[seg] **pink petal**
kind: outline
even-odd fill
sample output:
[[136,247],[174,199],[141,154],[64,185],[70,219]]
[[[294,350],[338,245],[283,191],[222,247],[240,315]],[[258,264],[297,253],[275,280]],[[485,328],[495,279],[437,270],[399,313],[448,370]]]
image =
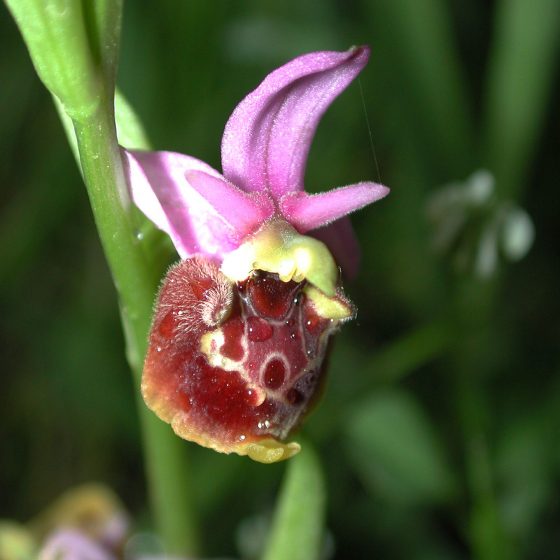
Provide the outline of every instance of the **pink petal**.
[[282,213],[291,224],[302,233],[322,227],[344,216],[386,196],[390,192],[387,187],[374,183],[365,182],[340,188],[314,195],[309,195],[303,192],[290,193],[281,198],[280,205]]
[[255,230],[274,214],[275,208],[273,202],[266,193],[246,193],[222,178],[199,171],[191,171],[186,174],[187,181],[216,211],[230,226],[234,230],[239,233],[239,240]]
[[228,180],[247,191],[259,191],[268,190],[276,199],[288,192],[303,189],[303,178],[309,148],[320,118],[331,103],[350,83],[364,67],[369,57],[369,47],[357,47],[344,52],[315,52],[297,58],[268,75],[262,83],[237,106],[226,125],[222,142],[222,163],[224,175]]
[[311,232],[311,235],[323,242],[327,245],[336,261],[341,268],[346,278],[352,279],[357,275],[360,259],[360,249],[349,218],[345,217],[327,226]]
[[70,529],[62,529],[50,536],[38,556],[39,560],[115,560],[115,557],[90,538],[76,530]]
[[[148,152],[123,150],[132,198],[141,211],[158,227],[169,234],[181,258],[186,258],[197,253],[220,256],[237,247],[241,239],[247,232],[236,228],[241,224],[258,223],[263,214],[263,200],[240,199],[240,190],[226,182],[218,172],[200,160],[174,152]],[[249,213],[242,219],[234,217],[238,209],[238,204],[243,204],[240,211]],[[214,188],[220,189],[221,203],[212,192]],[[187,175],[192,177],[194,185],[189,182]]]

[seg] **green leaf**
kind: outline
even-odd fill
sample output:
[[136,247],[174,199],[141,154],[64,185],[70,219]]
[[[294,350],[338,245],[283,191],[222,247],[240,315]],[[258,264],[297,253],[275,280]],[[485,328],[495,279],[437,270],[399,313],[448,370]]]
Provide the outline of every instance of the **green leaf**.
[[90,42],[90,47],[96,61],[103,69],[105,79],[110,85],[111,89],[114,89],[118,61],[122,12],[122,0],[98,0],[92,1],[84,0],[83,5],[85,16],[85,23]]
[[556,0],[501,0],[496,6],[494,38],[488,67],[485,135],[487,164],[495,176],[498,192],[505,198],[515,198],[525,179],[543,123],[555,67],[558,60],[560,41],[560,2]]
[[541,403],[539,409],[523,414],[509,426],[498,446],[496,468],[500,483],[501,495],[499,500],[501,517],[505,528],[512,537],[524,541],[536,527],[544,510],[554,499],[554,458],[553,453],[556,437],[550,421],[550,410]]
[[119,144],[128,149],[150,150],[150,143],[141,121],[132,107],[122,93],[117,88],[115,98],[115,115]]
[[99,77],[90,46],[90,41],[84,24],[85,18],[82,2],[75,0],[5,0],[19,27],[30,53],[34,65],[39,76],[47,88],[60,100],[69,116],[73,119],[82,120],[95,113],[102,99],[103,84]]
[[445,460],[435,431],[418,403],[408,394],[398,391],[385,391],[369,398],[358,406],[346,424],[346,433],[348,453],[358,474],[372,493],[382,495],[389,501],[404,505],[414,505],[440,502],[449,496],[454,486],[453,477]]
[[322,471],[318,459],[308,442],[302,445],[302,451],[289,462],[266,551],[264,555],[264,560],[313,560],[319,558],[322,544],[325,509],[325,484]]

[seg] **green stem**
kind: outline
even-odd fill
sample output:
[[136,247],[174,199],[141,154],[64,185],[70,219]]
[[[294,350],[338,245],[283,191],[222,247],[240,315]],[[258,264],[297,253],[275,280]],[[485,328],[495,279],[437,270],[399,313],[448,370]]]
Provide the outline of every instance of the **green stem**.
[[271,532],[263,558],[265,560],[315,560],[320,557],[322,541],[324,534],[325,500],[325,482],[319,461],[309,442],[304,442],[301,453],[289,461],[286,474],[281,491],[281,495],[273,521]]
[[123,168],[117,143],[113,114],[106,103],[89,120],[74,123],[81,164],[98,230],[119,296],[122,319],[126,335],[128,359],[135,376],[135,391],[138,396],[148,480],[157,528],[168,552],[175,554],[193,554],[197,548],[195,524],[188,485],[188,467],[184,458],[185,444],[173,434],[169,427],[156,418],[147,408],[140,397],[140,380],[152,313],[152,307],[159,280],[160,269],[152,266],[141,246],[132,217]]
[[480,381],[464,374],[458,381],[457,391],[464,433],[465,461],[467,480],[471,501],[469,521],[469,529],[473,558],[480,560],[504,560],[514,558],[512,546],[504,531],[498,505],[494,482],[494,476],[487,433],[482,416],[488,409],[488,404],[482,396],[483,392]]
[[489,436],[492,419],[492,408],[487,398],[487,381],[492,373],[490,357],[496,342],[496,333],[491,330],[491,318],[495,309],[497,292],[502,278],[496,277],[492,281],[478,282],[470,278],[458,284],[453,309],[457,319],[454,351],[451,358],[450,368],[454,373],[456,408],[464,437],[465,473],[470,501],[469,508],[469,534],[472,550],[472,557],[478,560],[497,560],[514,558],[514,549],[511,541],[504,529],[499,507]]
[[[135,376],[135,389],[139,403],[139,411],[143,432],[148,479],[157,527],[168,553],[183,555],[194,553],[197,549],[194,515],[189,505],[188,469],[183,455],[186,444],[180,440],[147,409],[140,397],[140,380],[151,320],[153,303],[162,270],[158,263],[158,252],[139,238],[140,228],[129,195],[115,127],[114,95],[119,46],[122,1],[118,0],[48,0],[5,0],[23,35],[38,75],[55,98],[73,150],[79,157],[95,220],[118,294],[123,325],[126,337],[128,359]],[[121,130],[128,146],[143,142],[138,124],[135,120],[131,126],[122,122]],[[125,120],[131,119],[131,110],[119,98],[118,109],[125,115]]]
[[138,391],[137,392],[144,446],[144,453],[153,513],[156,520],[158,533],[164,543],[166,551],[174,555],[195,555],[199,549],[198,526],[192,503],[192,488],[190,484],[190,471],[187,459],[185,442],[173,434],[168,425],[160,421],[148,410]]

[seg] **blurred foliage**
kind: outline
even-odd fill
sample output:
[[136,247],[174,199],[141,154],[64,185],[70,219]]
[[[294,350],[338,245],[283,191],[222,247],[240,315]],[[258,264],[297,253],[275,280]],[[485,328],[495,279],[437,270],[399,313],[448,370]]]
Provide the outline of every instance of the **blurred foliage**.
[[[322,403],[303,430],[316,447],[326,474],[328,532],[325,557],[442,559],[557,558],[560,513],[560,358],[560,274],[557,182],[560,110],[559,51],[560,1],[324,0],[243,3],[163,0],[157,4],[131,0],[125,6],[119,86],[142,119],[154,147],[189,153],[219,168],[219,146],[224,123],[238,101],[272,69],[301,52],[369,43],[373,52],[369,67],[325,115],[313,146],[306,179],[310,191],[370,178],[380,179],[393,189],[390,197],[353,218],[364,251],[361,277],[347,289],[360,311],[357,321],[343,330],[332,349],[330,379]],[[92,479],[106,483],[121,497],[141,528],[149,526],[133,385],[126,365],[114,292],[91,218],[87,197],[51,100],[36,78],[17,29],[4,8],[0,20],[3,54],[0,60],[0,184],[0,345],[4,386],[0,398],[0,517],[26,522],[69,487]],[[229,555],[258,550],[263,538],[253,520],[268,528],[284,465],[262,466],[238,457],[225,457],[185,443],[191,448],[196,495],[207,555]],[[500,251],[517,255],[529,228],[534,228],[534,246],[520,262],[494,260],[490,272],[480,279],[470,268],[455,269],[457,243],[441,255],[432,244],[458,207],[439,206],[445,220],[430,223],[428,209],[445,184],[466,184],[476,170],[487,169],[495,181],[492,208],[509,208],[514,214],[500,231]],[[480,205],[466,205],[457,238],[480,247],[493,212],[479,215]]]

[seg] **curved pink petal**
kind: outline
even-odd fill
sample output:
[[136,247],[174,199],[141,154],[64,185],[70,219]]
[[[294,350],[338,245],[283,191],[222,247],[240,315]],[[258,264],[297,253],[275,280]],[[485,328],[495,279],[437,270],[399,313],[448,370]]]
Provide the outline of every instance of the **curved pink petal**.
[[248,234],[253,232],[275,213],[275,207],[273,201],[266,193],[246,193],[222,178],[200,171],[191,171],[186,174],[187,181],[213,208],[239,235],[239,241]]
[[[126,166],[132,198],[141,211],[158,227],[169,234],[179,254],[183,259],[198,253],[220,256],[236,248],[245,232],[236,229],[237,222],[232,216],[238,209],[233,203],[239,204],[239,190],[228,184],[218,172],[204,162],[188,156],[172,152],[149,152],[124,150]],[[227,204],[214,205],[216,198],[210,193],[218,184],[223,198],[232,202],[232,206],[227,212]],[[246,217],[245,223],[257,222],[263,210],[254,204],[250,211],[250,216]],[[190,184],[186,175],[192,175],[196,187]],[[242,210],[249,211],[250,201],[247,201]]]
[[349,218],[345,217],[310,233],[314,237],[325,243],[329,248],[336,261],[341,268],[345,277],[351,280],[357,275],[360,259],[360,249]]
[[364,67],[369,57],[369,48],[363,46],[340,52],[325,51],[312,53],[298,57],[267,76],[264,81],[237,106],[226,125],[222,142],[222,165],[225,178],[247,191],[269,191],[276,199],[288,192],[303,189],[303,177],[310,145],[320,118],[331,103],[350,83]]
[[291,224],[302,233],[319,228],[335,221],[344,216],[384,197],[389,193],[389,189],[382,185],[369,182],[363,182],[357,184],[339,188],[319,194],[311,195],[301,192],[289,193],[280,200],[280,206],[282,213]]

